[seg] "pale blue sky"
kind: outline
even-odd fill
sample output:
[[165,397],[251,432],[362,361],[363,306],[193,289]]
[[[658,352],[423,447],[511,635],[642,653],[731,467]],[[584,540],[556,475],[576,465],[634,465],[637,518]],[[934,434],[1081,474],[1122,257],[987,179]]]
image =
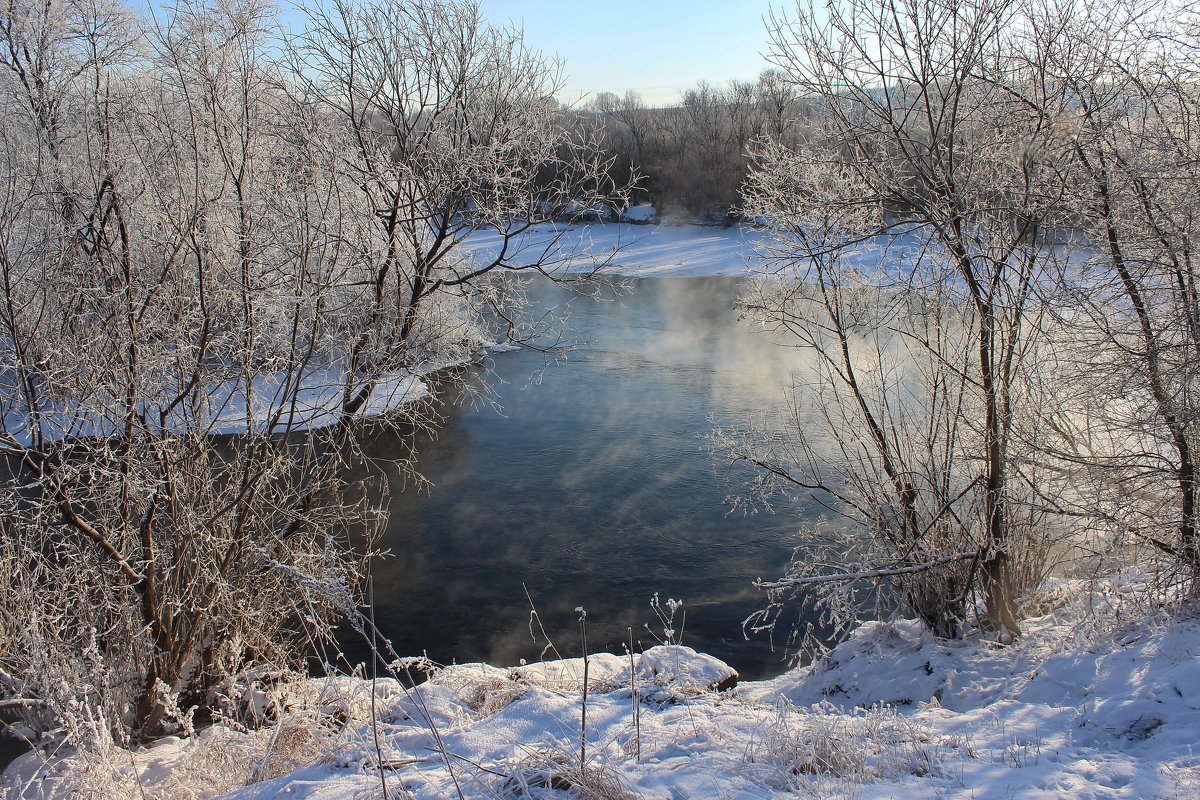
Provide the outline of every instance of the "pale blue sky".
[[766,50],[767,36],[763,20],[771,6],[781,9],[795,9],[792,0],[583,0],[480,0],[484,15],[492,24],[514,24],[524,29],[527,45],[563,59],[566,84],[558,98],[568,103],[595,92],[637,90],[650,105],[673,101],[681,91],[704,79],[715,83],[734,78],[753,79],[767,66],[760,53]]

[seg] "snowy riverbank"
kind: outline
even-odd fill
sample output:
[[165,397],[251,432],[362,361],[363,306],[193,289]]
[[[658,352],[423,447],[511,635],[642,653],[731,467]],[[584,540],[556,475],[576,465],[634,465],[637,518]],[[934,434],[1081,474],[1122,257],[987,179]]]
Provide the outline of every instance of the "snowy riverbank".
[[[513,263],[520,263],[522,251],[540,259],[548,252],[564,258],[567,253],[577,253],[581,257],[560,267],[560,274],[591,270],[598,263],[604,263],[602,273],[629,277],[688,277],[796,274],[806,271],[807,263],[782,254],[777,258],[772,255],[773,233],[746,223],[726,227],[675,223],[632,225],[616,223],[583,223],[568,225],[547,223],[533,227],[524,235],[508,243],[508,255]],[[892,235],[863,242],[842,256],[847,263],[861,264],[864,269],[874,268],[885,255],[892,258],[917,257],[920,247],[914,233],[898,231]],[[483,258],[496,253],[503,240],[494,233],[479,230],[464,243],[464,251]]]
[[[520,251],[541,255],[547,248],[562,254],[576,252],[586,256],[562,268],[564,273],[592,268],[598,260],[605,261],[603,273],[633,277],[697,276],[741,276],[757,263],[756,248],[767,243],[768,233],[745,226],[716,227],[687,224],[634,225],[615,223],[581,223],[572,225],[548,224],[536,226],[510,246],[510,258],[515,263],[520,263]],[[481,231],[472,235],[463,247],[482,259],[497,249],[503,241],[497,235]]]
[[371,681],[341,678],[293,684],[260,708],[289,707],[275,723],[253,732],[218,725],[188,739],[170,738],[131,753],[117,750],[109,759],[44,764],[27,754],[6,773],[5,785],[19,797],[61,796],[71,782],[80,779],[114,797],[211,797],[228,792],[238,800],[284,797],[330,800],[384,796],[432,798],[468,798],[838,798],[1185,798],[1200,794],[1200,758],[1194,737],[1200,728],[1200,618],[1195,607],[1148,613],[1146,588],[1138,581],[1113,580],[1091,590],[1083,583],[1063,583],[1040,596],[1043,614],[1028,621],[1023,639],[1001,648],[979,634],[954,643],[932,638],[912,622],[871,623],[815,664],[764,682],[732,684],[732,669],[686,647],[659,647],[635,656],[632,685],[628,659],[602,654],[589,659],[586,763],[579,769],[582,659],[569,659],[513,668],[467,665],[430,670],[428,681],[406,693],[395,680],[378,680],[372,704]]

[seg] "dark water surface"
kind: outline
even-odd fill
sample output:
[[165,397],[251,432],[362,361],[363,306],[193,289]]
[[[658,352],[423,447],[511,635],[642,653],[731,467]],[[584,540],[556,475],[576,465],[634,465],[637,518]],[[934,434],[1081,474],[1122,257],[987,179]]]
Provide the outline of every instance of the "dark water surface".
[[[503,666],[539,658],[546,640],[531,636],[529,592],[545,629],[563,656],[579,655],[578,605],[587,609],[589,649],[621,652],[630,627],[639,646],[653,645],[662,628],[649,604],[653,594],[683,600],[683,643],[723,658],[749,678],[776,673],[785,666],[763,637],[745,641],[741,622],[764,603],[752,580],[780,575],[791,553],[803,507],[778,505],[775,514],[731,514],[723,499],[742,485],[748,473],[735,471],[710,453],[703,437],[714,425],[734,425],[779,405],[788,371],[798,356],[739,321],[734,306],[738,282],[730,278],[648,278],[630,282],[625,293],[606,292],[603,302],[576,298],[570,303],[569,336],[580,344],[563,363],[546,366],[543,354],[525,351],[494,355],[491,378],[503,413],[484,403],[465,404],[457,389],[443,396],[445,424],[434,439],[420,439],[417,469],[433,483],[427,491],[391,490],[389,525],[381,545],[394,555],[374,565],[376,623],[401,655],[425,653],[441,663],[483,660]],[[537,283],[532,294],[539,305],[563,308],[569,297],[559,286]],[[392,445],[385,437],[370,444],[373,455],[387,456]]]

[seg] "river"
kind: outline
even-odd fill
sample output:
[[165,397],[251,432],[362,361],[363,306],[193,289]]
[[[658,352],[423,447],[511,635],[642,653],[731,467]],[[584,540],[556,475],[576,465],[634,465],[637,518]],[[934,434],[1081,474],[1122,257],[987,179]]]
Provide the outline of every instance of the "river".
[[[773,513],[732,513],[724,498],[741,490],[750,474],[732,468],[711,453],[704,438],[714,425],[733,425],[771,415],[783,399],[783,386],[800,355],[749,327],[734,308],[739,281],[728,277],[660,277],[629,280],[621,291],[606,286],[599,300],[576,298],[547,280],[531,285],[534,306],[570,312],[565,331],[577,344],[559,364],[530,349],[494,355],[487,376],[498,408],[453,385],[440,387],[439,411],[446,418],[435,436],[419,436],[415,468],[431,482],[425,490],[401,489],[398,474],[386,501],[391,514],[380,546],[392,553],[373,567],[376,623],[401,655],[425,654],[442,663],[482,660],[505,666],[542,657],[547,640],[531,621],[531,609],[562,657],[580,654],[579,606],[587,610],[589,649],[620,652],[631,632],[637,649],[664,639],[663,624],[649,603],[657,592],[663,612],[669,597],[683,601],[672,626],[685,644],[724,659],[749,679],[777,673],[785,667],[781,651],[762,636],[746,641],[741,622],[766,601],[751,582],[780,575],[795,546],[805,503],[779,503]],[[383,434],[369,442],[367,456],[386,459],[400,444]]]

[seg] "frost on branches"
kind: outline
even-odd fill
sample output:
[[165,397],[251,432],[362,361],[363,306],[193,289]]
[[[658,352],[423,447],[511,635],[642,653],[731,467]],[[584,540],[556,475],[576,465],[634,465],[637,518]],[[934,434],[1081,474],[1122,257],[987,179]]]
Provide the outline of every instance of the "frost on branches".
[[[349,533],[378,524],[380,517],[342,477],[355,458],[360,418],[387,411],[387,424],[422,424],[423,370],[468,361],[486,341],[524,341],[545,333],[521,314],[519,270],[552,274],[578,254],[553,242],[530,251],[518,235],[568,199],[623,196],[604,179],[604,159],[571,131],[553,101],[555,66],[524,47],[519,34],[486,25],[475,2],[383,0],[312,8],[304,32],[285,36],[264,3],[177,3],[146,17],[118,2],[68,3],[17,0],[0,13],[0,443],[6,468],[0,494],[0,694],[36,732],[98,745],[177,730],[211,717],[220,688],[253,667],[301,667],[309,638],[325,638],[341,614],[354,611],[368,550],[351,547]],[[503,245],[485,259],[458,246],[479,227],[498,236]]]

